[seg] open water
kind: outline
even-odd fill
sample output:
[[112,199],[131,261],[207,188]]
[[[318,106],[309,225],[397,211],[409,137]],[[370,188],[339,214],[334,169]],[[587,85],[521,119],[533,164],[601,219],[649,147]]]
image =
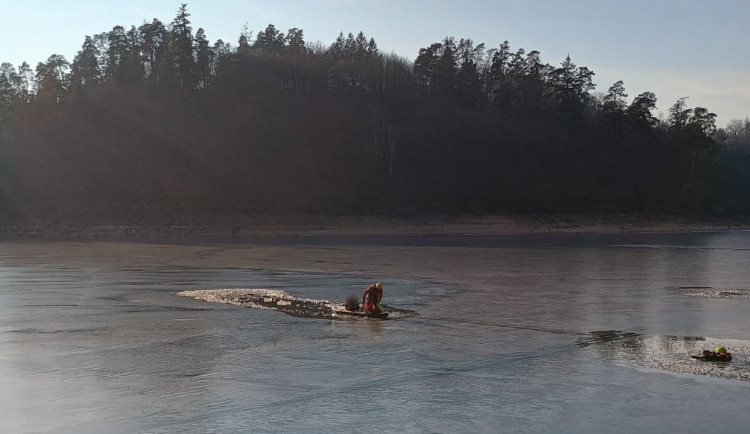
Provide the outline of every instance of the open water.
[[[5,243],[0,246],[0,432],[124,433],[247,432],[394,432],[419,433],[486,432],[700,432],[747,433],[750,426],[750,232],[608,235],[543,235],[519,237],[317,237],[246,239],[239,243],[170,244],[102,243]],[[377,280],[385,285],[384,304],[411,313],[388,321],[331,319],[290,315],[274,307],[203,301],[177,295],[181,290],[268,289],[313,302],[339,302]],[[725,344],[735,359],[728,363],[699,362],[688,355]]]

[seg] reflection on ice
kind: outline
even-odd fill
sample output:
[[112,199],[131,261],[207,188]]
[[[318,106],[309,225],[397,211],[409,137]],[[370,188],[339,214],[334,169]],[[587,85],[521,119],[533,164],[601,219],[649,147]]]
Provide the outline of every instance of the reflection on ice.
[[[750,341],[733,339],[721,339],[709,337],[683,336],[646,336],[634,333],[627,333],[615,330],[593,331],[578,340],[578,345],[594,351],[599,356],[636,367],[661,370],[681,374],[698,375],[733,380],[750,381]],[[733,356],[732,362],[708,362],[690,358],[706,349],[712,350],[718,346],[725,346]]]

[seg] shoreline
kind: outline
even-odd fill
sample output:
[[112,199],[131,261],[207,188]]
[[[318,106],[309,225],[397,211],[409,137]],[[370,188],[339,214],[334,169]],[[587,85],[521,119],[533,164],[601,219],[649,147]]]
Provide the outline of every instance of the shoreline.
[[534,214],[530,215],[429,215],[407,218],[375,216],[320,216],[252,217],[248,216],[226,217],[191,217],[152,222],[97,221],[92,220],[75,223],[44,220],[31,220],[21,223],[0,222],[0,241],[162,241],[166,240],[195,241],[207,240],[229,242],[238,242],[264,237],[331,236],[492,236],[571,233],[606,234],[617,233],[660,233],[750,230],[750,218],[733,219],[710,217],[701,218],[678,216],[653,216],[622,214]]

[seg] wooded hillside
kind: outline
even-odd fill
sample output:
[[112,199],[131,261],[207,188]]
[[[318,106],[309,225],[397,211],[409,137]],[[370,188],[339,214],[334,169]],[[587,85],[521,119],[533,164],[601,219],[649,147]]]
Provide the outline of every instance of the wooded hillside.
[[51,215],[68,218],[84,215],[100,218],[174,214],[377,213],[408,215],[417,212],[534,212],[565,211],[668,212],[687,213],[702,210],[733,213],[750,212],[750,121],[735,121],[717,132],[714,114],[704,107],[688,108],[685,97],[673,103],[665,120],[653,115],[657,96],[643,90],[630,101],[621,80],[604,92],[595,93],[592,71],[568,57],[555,66],[543,62],[538,51],[513,50],[507,40],[494,49],[471,40],[448,37],[420,50],[414,62],[379,51],[375,40],[360,33],[343,35],[329,45],[307,44],[301,29],[278,30],[272,25],[254,35],[245,29],[235,44],[209,40],[201,28],[194,32],[185,4],[169,25],[157,20],[87,37],[71,63],[57,53],[38,66],[2,64],[0,71],[0,210],[8,216]]

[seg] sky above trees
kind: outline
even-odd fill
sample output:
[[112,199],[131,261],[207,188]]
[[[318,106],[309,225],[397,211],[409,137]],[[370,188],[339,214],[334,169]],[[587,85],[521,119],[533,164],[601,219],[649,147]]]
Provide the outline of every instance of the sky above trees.
[[[615,0],[576,0],[568,3],[555,0],[530,0],[442,2],[423,0],[304,0],[284,2],[221,0],[182,0],[187,2],[193,27],[204,28],[209,41],[221,39],[235,46],[244,26],[255,35],[270,23],[283,31],[295,27],[303,30],[307,41],[331,44],[340,32],[362,32],[376,40],[382,53],[392,52],[415,61],[420,49],[446,37],[468,38],[495,49],[507,39],[514,49],[539,50],[543,61],[557,66],[569,55],[578,64],[586,65],[595,72],[596,92],[605,92],[615,81],[622,80],[630,98],[650,90],[659,96],[657,111],[666,114],[670,106],[679,98],[688,96],[688,105],[706,107],[717,114],[717,125],[723,126],[732,119],[743,119],[750,114],[750,56],[744,55],[750,35],[746,20],[750,12],[750,3],[744,0],[719,0],[710,2],[698,0],[634,0],[626,2]],[[118,24],[127,27],[157,18],[169,22],[182,1],[164,0],[59,1],[51,0],[6,3],[0,19],[0,62],[10,62],[17,66],[25,60],[33,67],[53,54],[61,54],[71,62],[87,36],[108,31]]]

